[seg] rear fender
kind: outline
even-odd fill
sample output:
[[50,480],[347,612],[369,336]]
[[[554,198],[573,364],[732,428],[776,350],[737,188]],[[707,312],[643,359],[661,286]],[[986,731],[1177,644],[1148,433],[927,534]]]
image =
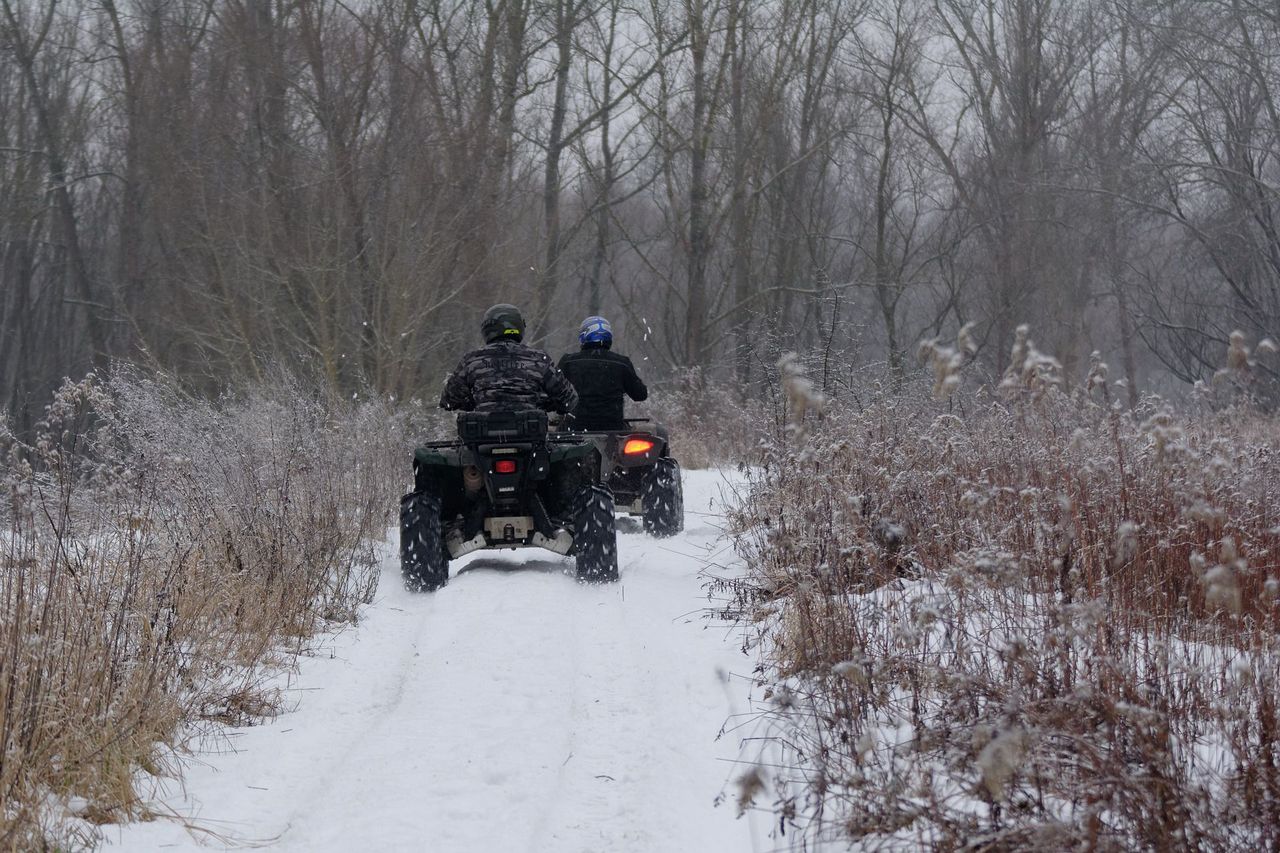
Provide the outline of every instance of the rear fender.
[[649,432],[634,432],[611,435],[612,446],[609,454],[617,468],[631,468],[649,466],[666,454],[666,441],[661,437]]
[[413,463],[414,481],[414,491],[436,493],[441,499],[442,517],[450,518],[460,512],[464,504],[463,468],[467,461],[461,456],[461,447],[420,447],[415,450]]
[[596,451],[596,446],[591,440],[580,443],[558,443],[550,446],[549,462],[554,463],[583,458]]
[[414,454],[414,461],[415,467],[427,467],[460,468],[465,464],[461,459],[461,447],[418,447]]

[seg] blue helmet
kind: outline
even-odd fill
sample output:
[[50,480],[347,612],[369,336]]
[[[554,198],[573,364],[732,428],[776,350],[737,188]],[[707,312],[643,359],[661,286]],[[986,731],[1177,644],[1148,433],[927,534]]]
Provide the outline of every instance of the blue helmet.
[[599,316],[592,316],[587,318],[582,322],[579,333],[579,341],[583,346],[592,345],[600,345],[607,346],[611,344],[613,335],[611,325],[607,319]]

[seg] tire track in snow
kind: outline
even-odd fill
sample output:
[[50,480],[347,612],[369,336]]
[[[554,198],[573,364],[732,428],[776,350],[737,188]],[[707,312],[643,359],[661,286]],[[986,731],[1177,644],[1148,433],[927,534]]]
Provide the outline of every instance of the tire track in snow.
[[[431,596],[407,594],[390,553],[379,594],[356,628],[330,640],[334,658],[312,657],[300,661],[298,708],[270,723],[236,731],[236,751],[191,768],[183,795],[172,795],[165,804],[240,840],[273,839],[268,849],[298,851],[362,849],[460,851],[740,851],[753,849],[748,824],[712,802],[734,772],[735,743],[714,740],[730,710],[718,668],[750,668],[725,630],[707,630],[698,613],[706,604],[697,574],[716,532],[697,515],[718,491],[719,474],[693,471],[685,477],[690,531],[671,540],[653,540],[637,532],[620,535],[621,583],[587,588],[572,582],[572,562],[547,559],[539,552],[480,552],[454,565],[451,584]],[[198,849],[193,838],[173,822],[158,821],[117,830],[111,839],[126,850]]]

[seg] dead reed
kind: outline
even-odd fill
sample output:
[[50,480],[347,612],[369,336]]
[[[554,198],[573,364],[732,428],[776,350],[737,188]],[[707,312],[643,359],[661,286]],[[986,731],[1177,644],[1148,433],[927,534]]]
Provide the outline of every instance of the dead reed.
[[650,418],[670,429],[673,454],[685,469],[701,469],[735,462],[756,451],[762,434],[759,402],[746,402],[746,393],[732,383],[709,379],[695,369],[674,376],[650,388],[650,398],[646,403],[630,406],[628,416]]
[[216,403],[192,398],[164,382],[126,373],[111,380],[92,377],[63,387],[30,442],[3,430],[0,439],[5,496],[0,515],[0,701],[0,849],[63,849],[94,844],[97,824],[147,816],[133,786],[137,772],[176,772],[164,760],[206,721],[240,722],[274,711],[276,698],[260,687],[263,669],[284,663],[329,622],[353,619],[378,582],[373,544],[384,536],[400,482],[404,420],[379,403],[343,403],[314,399],[296,383],[284,379]]
[[1280,592],[1280,428],[1273,417],[1243,407],[1186,416],[1153,399],[1132,414],[1111,406],[1098,382],[1068,396],[1052,380],[1052,360],[1036,352],[1032,372],[1006,377],[1002,395],[950,396],[956,385],[934,376],[944,402],[923,393],[871,393],[862,406],[828,405],[824,418],[790,430],[759,456],[745,498],[730,524],[750,571],[738,603],[762,640],[763,713],[771,729],[769,783],[781,827],[801,842],[822,839],[860,842],[860,849],[1280,849],[1280,654],[1276,633]]

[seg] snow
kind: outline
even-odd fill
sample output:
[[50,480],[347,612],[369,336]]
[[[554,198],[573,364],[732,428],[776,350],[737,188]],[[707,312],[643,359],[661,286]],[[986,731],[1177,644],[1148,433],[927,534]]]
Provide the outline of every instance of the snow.
[[295,708],[260,726],[224,729],[187,768],[183,781],[158,780],[153,809],[194,820],[194,830],[169,818],[107,829],[107,845],[128,851],[210,849],[251,844],[288,851],[389,850],[484,851],[745,851],[772,847],[754,813],[737,819],[732,784],[742,773],[737,735],[718,737],[728,718],[746,705],[746,682],[725,674],[751,672],[736,630],[708,619],[701,568],[733,558],[718,529],[721,473],[686,472],[687,531],[674,539],[654,540],[620,518],[620,583],[582,587],[572,579],[572,562],[541,551],[479,552],[453,563],[450,585],[433,594],[405,593],[390,543],[378,595],[355,628],[322,639],[284,686]]

